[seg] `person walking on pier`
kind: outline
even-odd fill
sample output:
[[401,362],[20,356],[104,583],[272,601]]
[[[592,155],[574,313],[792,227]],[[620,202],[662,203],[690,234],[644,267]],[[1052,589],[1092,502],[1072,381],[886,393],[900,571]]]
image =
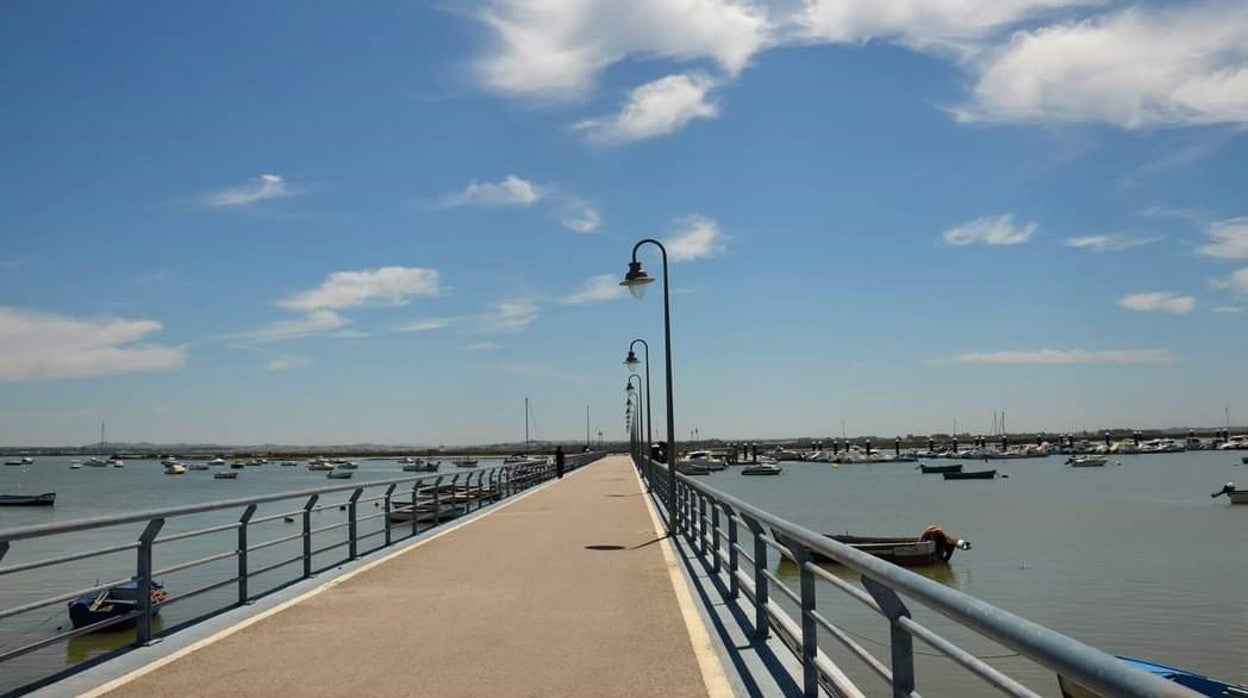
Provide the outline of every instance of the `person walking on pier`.
[[555,454],[555,461],[557,478],[561,479],[564,475],[565,463],[565,456],[564,451],[561,445],[558,445]]

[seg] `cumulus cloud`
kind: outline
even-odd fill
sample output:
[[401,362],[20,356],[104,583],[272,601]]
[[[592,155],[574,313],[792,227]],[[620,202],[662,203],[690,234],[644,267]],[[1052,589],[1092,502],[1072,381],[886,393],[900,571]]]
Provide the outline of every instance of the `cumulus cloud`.
[[1122,251],[1146,245],[1159,241],[1161,237],[1141,237],[1122,235],[1093,235],[1067,238],[1064,244],[1069,247],[1096,252],[1111,252]]
[[309,357],[285,355],[271,360],[266,366],[266,370],[278,371],[302,369],[311,367],[313,362]]
[[1226,289],[1242,295],[1248,295],[1248,266],[1231,273],[1228,277],[1214,280],[1212,284],[1215,288]]
[[401,305],[406,304],[411,296],[437,296],[441,291],[438,271],[426,268],[393,266],[369,270],[332,272],[318,288],[298,293],[279,302],[279,306],[292,310],[307,311],[350,308],[367,304],[378,304]]
[[1236,0],[1218,0],[1210,2],[1177,3],[1152,7],[1139,6],[1090,18],[1015,32],[1005,44],[985,51],[976,64],[977,79],[969,103],[956,112],[961,119],[1024,122],[1102,122],[1128,129],[1168,126],[1248,123],[1248,5]]
[[205,199],[205,204],[214,207],[234,207],[245,206],[262,201],[293,196],[297,194],[296,190],[291,189],[280,175],[272,174],[262,174],[242,186],[225,189],[208,195]]
[[860,0],[805,0],[790,20],[798,27],[796,36],[815,42],[857,43],[873,38],[886,39],[919,48],[983,38],[1010,26],[1060,8],[1099,4],[1099,0],[874,0],[867,2]]
[[442,207],[485,207],[490,208],[520,206],[528,207],[545,197],[548,193],[543,187],[517,176],[509,174],[501,182],[495,183],[472,181],[460,192],[448,195],[441,200]]
[[530,297],[518,297],[499,301],[491,305],[487,311],[478,317],[478,322],[480,331],[492,333],[511,333],[524,331],[538,316],[541,308],[536,300]]
[[1135,364],[1166,364],[1175,362],[1178,358],[1167,349],[1130,349],[1094,350],[1072,349],[1068,350],[1048,349],[1020,351],[978,352],[964,354],[953,358],[952,362],[970,364],[1022,365],[1053,365],[1108,364],[1126,365]]
[[672,235],[664,242],[670,261],[690,261],[714,256],[723,252],[726,248],[723,242],[722,234],[716,221],[707,217],[694,214],[676,220]]
[[577,291],[562,299],[565,304],[580,304],[617,299],[626,295],[626,289],[619,285],[620,279],[610,274],[593,276]]
[[1197,253],[1223,259],[1248,259],[1248,218],[1241,217],[1217,222],[1210,225],[1207,232],[1212,242],[1197,248]]
[[1187,314],[1196,308],[1196,299],[1191,296],[1180,296],[1171,292],[1142,292],[1126,295],[1117,301],[1118,305],[1126,309],[1143,312],[1154,312],[1159,311],[1180,314]]
[[709,92],[717,85],[715,81],[703,75],[670,75],[632,89],[619,112],[611,116],[586,120],[576,124],[575,128],[583,132],[589,141],[604,145],[622,144],[667,135],[680,129],[694,119],[713,118],[719,114],[718,106],[708,99]]
[[80,319],[10,307],[0,306],[0,381],[28,381],[102,376],[122,373],[164,371],[182,368],[187,358],[185,348],[142,343],[145,338],[163,328],[162,323],[152,320],[133,320],[114,318]]
[[1029,223],[1022,225],[1015,225],[1013,214],[1007,214],[979,218],[946,231],[942,235],[943,244],[953,246],[964,246],[977,244],[988,245],[1016,245],[1028,242],[1038,229],[1038,223]]

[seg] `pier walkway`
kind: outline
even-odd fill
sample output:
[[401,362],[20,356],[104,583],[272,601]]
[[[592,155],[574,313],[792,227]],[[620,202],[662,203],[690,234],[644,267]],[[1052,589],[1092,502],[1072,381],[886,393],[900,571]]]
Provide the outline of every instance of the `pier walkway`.
[[710,651],[695,652],[676,585],[682,585],[646,504],[646,498],[628,458],[613,455],[468,522],[429,537],[304,595],[298,600],[219,634],[96,690],[98,696],[280,695],[579,696],[715,696],[718,665]]

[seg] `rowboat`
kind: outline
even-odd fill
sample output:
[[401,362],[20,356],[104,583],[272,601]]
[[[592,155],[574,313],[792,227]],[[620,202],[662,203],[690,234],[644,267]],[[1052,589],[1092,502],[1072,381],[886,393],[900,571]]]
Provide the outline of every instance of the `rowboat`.
[[950,473],[962,472],[963,465],[959,463],[958,464],[930,466],[921,464],[919,468],[922,474]]
[[416,462],[403,465],[402,470],[406,472],[434,472],[438,471],[441,462],[423,462],[416,461]]
[[[69,603],[68,610],[72,624],[75,629],[91,625],[136,611],[138,604],[138,586],[135,580],[101,591],[86,594]],[[152,616],[159,614],[159,604],[169,596],[161,583],[153,580],[151,584]]]
[[959,472],[947,472],[942,474],[943,478],[947,480],[986,479],[992,479],[996,477],[997,472],[994,468],[990,470],[971,471]]
[[458,459],[453,461],[454,465],[458,467],[469,468],[475,467],[479,464],[477,459]]
[[[968,541],[949,535],[938,526],[928,526],[919,536],[903,537],[881,537],[859,536],[848,534],[824,534],[829,538],[845,544],[886,561],[902,566],[922,566],[945,563],[949,560],[954,552],[959,549],[970,549],[971,545]],[[817,551],[811,551],[812,559],[817,562],[826,563],[835,563],[834,559]],[[778,537],[773,529],[773,537]]]
[[53,506],[55,501],[55,492],[49,492],[35,495],[26,495],[0,494],[0,506]]
[[[1248,686],[1232,684],[1181,669],[1123,656],[1117,656],[1119,660],[1138,669],[1154,674],[1192,690],[1201,695],[1213,698],[1229,698],[1233,696],[1248,696]],[[1102,698],[1100,695],[1061,675],[1057,677],[1063,698]]]
[[1100,467],[1105,466],[1107,462],[1107,458],[1103,456],[1085,455],[1074,457],[1070,457],[1065,464],[1075,467]]
[[238,470],[221,470],[223,471],[218,471],[213,474],[214,479],[238,479]]
[[777,475],[781,474],[783,471],[782,467],[776,464],[765,464],[750,465],[742,469],[741,474],[744,475],[754,476]]
[[1228,482],[1220,491],[1210,494],[1211,498],[1215,498],[1221,495],[1225,494],[1232,504],[1248,504],[1248,490],[1238,490],[1233,482]]
[[327,478],[332,479],[350,479],[354,473],[350,470],[339,471],[336,470],[327,472]]

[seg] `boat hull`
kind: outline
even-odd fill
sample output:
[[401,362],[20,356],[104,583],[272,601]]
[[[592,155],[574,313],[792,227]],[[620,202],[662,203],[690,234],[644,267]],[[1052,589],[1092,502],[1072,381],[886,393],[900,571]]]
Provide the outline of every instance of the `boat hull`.
[[0,495],[0,506],[54,506],[55,500],[55,492],[49,492],[36,495]]
[[[1201,695],[1217,698],[1241,695],[1248,695],[1248,687],[1229,683],[1184,670],[1128,657],[1119,656],[1118,659],[1135,668],[1154,674],[1185,687]],[[1059,688],[1064,698],[1102,698],[1102,696],[1063,676],[1058,674]]]
[[938,465],[936,466],[920,465],[920,471],[924,474],[936,474],[943,473],[962,472],[963,464],[954,464],[952,465]]
[[983,479],[992,479],[996,477],[997,471],[993,468],[992,470],[953,472],[942,473],[945,480],[960,480]]
[[[68,611],[73,627],[77,629],[126,615],[137,608],[137,584],[133,581],[102,592],[84,595],[68,604]],[[160,608],[159,604],[167,598],[167,594],[162,584],[152,581],[152,617],[158,615]],[[136,620],[132,618],[124,622],[107,627],[112,628],[131,624]]]

